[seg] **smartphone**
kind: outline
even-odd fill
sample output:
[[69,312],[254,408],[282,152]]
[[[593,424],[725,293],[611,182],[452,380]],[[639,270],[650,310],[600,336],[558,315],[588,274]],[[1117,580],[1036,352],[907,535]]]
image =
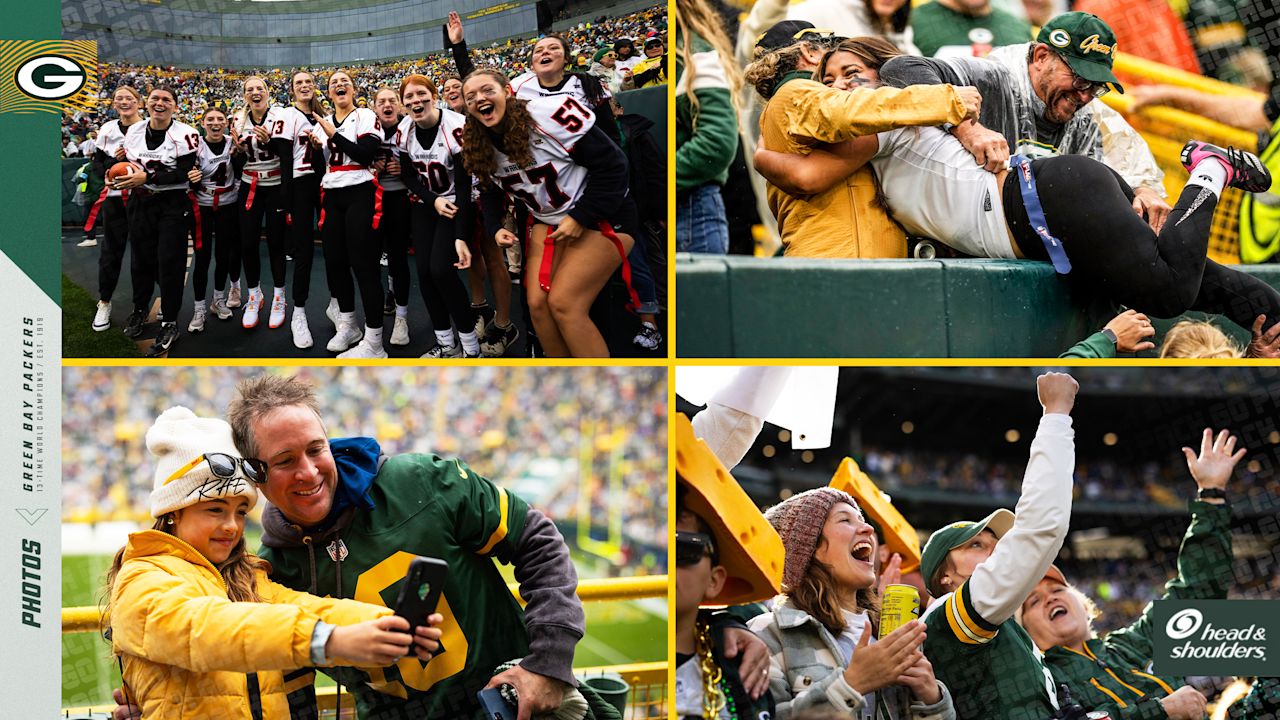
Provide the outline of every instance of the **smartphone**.
[[506,701],[498,688],[489,688],[476,694],[487,720],[514,720],[517,716],[517,709]]
[[417,627],[425,624],[427,617],[435,611],[448,574],[448,565],[438,558],[417,557],[410,563],[405,579],[394,608],[395,615],[405,618],[410,624],[410,634]]

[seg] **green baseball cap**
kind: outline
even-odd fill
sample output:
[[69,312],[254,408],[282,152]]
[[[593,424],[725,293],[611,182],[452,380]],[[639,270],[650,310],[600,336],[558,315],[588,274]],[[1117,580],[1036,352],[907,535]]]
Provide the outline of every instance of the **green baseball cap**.
[[930,593],[937,597],[945,593],[940,592],[934,582],[934,576],[940,568],[949,552],[967,542],[985,529],[990,529],[998,539],[1004,536],[1014,524],[1015,514],[1001,507],[980,521],[958,521],[938,530],[931,534],[924,547],[921,560],[921,574]]
[[1076,11],[1059,14],[1043,26],[1037,37],[1038,42],[1046,44],[1061,56],[1077,76],[1091,82],[1111,84],[1120,94],[1125,92],[1112,70],[1116,51],[1116,37],[1109,27],[1099,16]]

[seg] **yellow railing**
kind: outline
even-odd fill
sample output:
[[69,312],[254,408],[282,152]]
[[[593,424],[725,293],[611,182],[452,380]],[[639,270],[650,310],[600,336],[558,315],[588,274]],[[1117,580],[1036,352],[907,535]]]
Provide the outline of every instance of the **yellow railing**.
[[[575,674],[585,679],[606,674],[618,674],[630,685],[626,718],[667,718],[667,693],[668,663],[664,661],[575,668]],[[620,601],[667,596],[668,575],[584,580],[579,582],[577,593],[583,602]],[[99,628],[99,609],[95,607],[70,607],[62,609],[63,634],[97,632]],[[322,712],[334,710],[337,705],[337,688],[329,687],[316,690],[319,708]],[[69,712],[75,714],[93,712],[111,714],[114,704],[90,707],[65,708]],[[344,710],[354,707],[354,698],[343,692],[341,704]],[[518,585],[513,583],[507,586],[519,601]]]
[[[580,599],[585,602],[598,601],[617,601],[653,597],[665,597],[667,592],[668,575],[584,580],[579,582],[577,593]],[[68,607],[62,609],[62,633],[68,634],[98,631],[100,614],[99,607]],[[524,599],[519,596],[517,584],[513,583],[507,586],[515,596],[523,603]]]

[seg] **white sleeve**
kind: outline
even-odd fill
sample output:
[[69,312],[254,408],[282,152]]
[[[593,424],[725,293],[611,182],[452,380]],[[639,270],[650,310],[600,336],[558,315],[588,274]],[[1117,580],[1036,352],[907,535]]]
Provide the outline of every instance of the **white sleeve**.
[[1106,164],[1116,171],[1133,188],[1150,188],[1163,198],[1168,196],[1163,184],[1164,173],[1158,165],[1146,141],[1118,112],[1098,100],[1089,104],[1093,111],[1101,136],[1103,156]]
[[896,147],[897,143],[905,129],[899,128],[879,133],[876,135],[878,143],[877,151],[872,157],[886,157],[892,155]]
[[702,439],[728,469],[735,467],[750,449],[763,426],[763,419],[771,410],[791,374],[791,367],[743,367],[728,384],[719,389],[709,401],[706,410],[696,415],[692,421],[696,436]]
[[1016,519],[1012,528],[1000,540],[989,558],[977,567],[968,582],[970,603],[983,619],[996,626],[1011,617],[1040,580],[1058,554],[1069,526],[1075,456],[1071,416],[1060,414],[1047,414],[1042,417],[1031,448],[1020,497],[1015,509]]

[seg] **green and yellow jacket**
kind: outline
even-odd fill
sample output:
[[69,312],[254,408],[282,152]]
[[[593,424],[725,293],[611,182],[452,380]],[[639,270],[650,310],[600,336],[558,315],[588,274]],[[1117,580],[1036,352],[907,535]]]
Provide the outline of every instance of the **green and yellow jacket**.
[[[1110,632],[1105,639],[1088,639],[1082,652],[1059,646],[1046,650],[1044,659],[1056,683],[1068,685],[1073,699],[1087,710],[1108,712],[1113,720],[1162,720],[1168,717],[1158,700],[1170,694],[1184,683],[1182,678],[1154,675],[1149,672],[1153,653],[1152,603],[1149,603],[1137,621],[1127,627]],[[1231,513],[1228,506],[1191,500],[1192,521],[1183,539],[1178,556],[1178,575],[1166,584],[1163,599],[1222,599],[1226,597],[1231,577],[1232,546],[1230,532]]]

